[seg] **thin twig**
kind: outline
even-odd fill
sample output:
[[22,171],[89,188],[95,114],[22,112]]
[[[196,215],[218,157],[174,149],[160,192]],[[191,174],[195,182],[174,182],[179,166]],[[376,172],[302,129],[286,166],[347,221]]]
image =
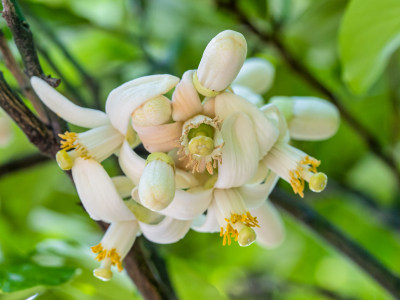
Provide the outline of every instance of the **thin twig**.
[[306,66],[302,64],[284,44],[281,40],[276,31],[269,33],[264,32],[257,28],[240,9],[237,5],[237,1],[231,0],[227,2],[221,0],[217,0],[217,4],[221,7],[226,9],[236,16],[238,20],[263,41],[272,45],[276,48],[290,68],[314,88],[323,95],[338,108],[342,118],[352,127],[363,140],[372,152],[384,162],[392,171],[395,176],[398,183],[400,184],[400,173],[396,165],[396,162],[393,156],[387,154],[382,148],[377,138],[361,123],[352,115],[333,92],[323,83],[316,77],[312,73]]
[[38,114],[41,120],[47,123],[48,121],[45,111],[42,104],[33,91],[28,78],[21,70],[19,65],[15,59],[9,47],[6,39],[2,30],[0,30],[0,52],[1,52],[6,66],[10,71],[14,77],[17,81],[22,91],[26,98],[30,100]]
[[390,293],[395,297],[399,297],[400,293],[400,278],[387,268],[372,255],[358,244],[347,236],[305,203],[299,200],[278,188],[276,188],[272,193],[270,198],[275,204],[285,210],[295,218],[309,227],[320,236],[322,237],[338,250],[347,256],[373,278]]
[[50,161],[50,158],[40,153],[35,153],[11,160],[1,165],[0,166],[0,178],[4,176],[8,175],[11,173],[17,172],[37,165],[46,162]]
[[29,77],[36,76],[41,78],[46,81],[51,85],[55,87],[60,83],[59,79],[52,78],[45,75],[40,65],[33,41],[33,37],[28,24],[26,21],[21,19],[21,14],[17,14],[15,5],[9,0],[2,0],[3,8],[2,14],[7,23],[13,35],[15,43],[18,49],[21,54],[22,59],[26,68],[26,72]]

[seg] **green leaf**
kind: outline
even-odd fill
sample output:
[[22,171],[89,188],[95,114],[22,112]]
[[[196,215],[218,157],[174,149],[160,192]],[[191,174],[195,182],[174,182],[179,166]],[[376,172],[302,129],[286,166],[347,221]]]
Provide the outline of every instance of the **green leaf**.
[[344,80],[353,91],[358,94],[366,92],[370,86],[374,83],[381,74],[390,56],[400,44],[400,1],[396,0],[353,0],[347,9],[342,22],[339,37],[339,47],[343,71],[342,75]]
[[70,280],[75,274],[76,269],[68,267],[50,267],[42,266],[32,263],[23,263],[21,264],[15,264],[8,266],[0,265],[0,292],[9,293],[37,286],[58,286]]

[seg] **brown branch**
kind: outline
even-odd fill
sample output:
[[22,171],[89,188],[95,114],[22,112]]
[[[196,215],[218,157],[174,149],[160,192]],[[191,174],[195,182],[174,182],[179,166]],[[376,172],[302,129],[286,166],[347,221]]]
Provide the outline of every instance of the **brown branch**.
[[9,47],[6,39],[4,35],[3,31],[0,30],[0,53],[1,51],[6,66],[10,71],[13,75],[17,81],[22,91],[26,98],[30,100],[38,114],[41,120],[48,122],[46,114],[42,104],[34,92],[30,84],[28,77],[22,72]]
[[306,225],[338,250],[344,254],[354,262],[396,298],[400,296],[400,278],[388,269],[371,254],[347,236],[305,203],[280,189],[276,188],[272,193],[270,199],[277,205],[286,211],[295,218]]
[[17,172],[37,165],[46,162],[50,161],[50,158],[39,153],[33,153],[35,154],[30,154],[26,156],[14,159],[7,162],[1,165],[0,166],[0,178],[14,172]]
[[41,78],[46,81],[51,85],[55,87],[60,83],[59,79],[52,78],[45,75],[40,65],[33,41],[33,37],[28,24],[26,21],[22,20],[21,15],[17,13],[15,5],[9,0],[2,0],[3,8],[2,15],[6,22],[12,33],[17,47],[20,53],[25,66],[28,77],[36,76]]
[[217,4],[222,8],[226,9],[238,18],[237,19],[264,42],[273,45],[278,51],[289,67],[302,78],[311,86],[325,97],[337,107],[343,119],[355,130],[372,152],[384,162],[392,171],[395,176],[398,183],[400,184],[400,172],[396,166],[396,162],[393,156],[387,154],[382,148],[377,138],[361,123],[356,119],[353,116],[341,102],[339,98],[322,82],[316,77],[312,73],[306,66],[302,64],[288,48],[284,44],[281,40],[276,31],[269,33],[264,32],[257,28],[240,9],[237,5],[237,1],[231,0],[227,2],[221,0],[217,0]]
[[0,105],[4,110],[17,124],[20,127],[32,144],[36,145],[39,150],[45,155],[54,157],[55,153],[59,150],[58,141],[56,136],[53,131],[42,122],[27,108],[18,95],[13,92],[6,82],[2,72],[0,72]]

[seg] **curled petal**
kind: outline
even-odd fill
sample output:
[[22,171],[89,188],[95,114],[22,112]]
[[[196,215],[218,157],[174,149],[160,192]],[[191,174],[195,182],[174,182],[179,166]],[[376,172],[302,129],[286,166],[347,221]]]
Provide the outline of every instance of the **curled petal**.
[[113,90],[109,95],[106,104],[106,111],[112,125],[120,131],[124,135],[126,134],[131,117],[131,114],[141,105],[146,101],[166,93],[171,89],[179,82],[179,78],[174,76],[164,74],[166,75],[154,75],[142,77],[128,82]]
[[184,121],[201,112],[202,111],[202,107],[200,98],[193,84],[193,76],[194,70],[190,70],[183,73],[182,79],[176,87],[174,92],[172,96],[172,116],[173,120],[178,121]]
[[251,179],[255,174],[258,168],[259,154],[253,125],[249,117],[244,113],[235,113],[227,118],[224,122],[221,131],[222,137],[225,143],[222,150],[222,162],[219,162],[218,167],[218,179],[215,185],[216,188],[228,188],[240,186]]
[[270,150],[278,138],[279,134],[278,129],[272,121],[265,117],[261,111],[254,105],[237,95],[225,92],[216,97],[215,110],[217,116],[223,119],[236,112],[242,112],[248,115],[253,123],[258,143],[260,159]]
[[175,196],[173,200],[169,206],[159,212],[162,214],[173,217],[177,219],[186,220],[192,220],[196,217],[203,213],[207,208],[212,198],[212,189],[205,190],[201,188],[195,188],[187,191],[177,189],[175,192]]
[[237,188],[239,192],[244,200],[248,208],[252,208],[259,207],[267,198],[275,186],[279,178],[277,174],[269,170],[269,173],[264,183],[260,184],[246,184]]
[[192,225],[192,229],[199,232],[206,232],[210,233],[219,232],[220,230],[220,226],[217,219],[215,211],[216,209],[215,205],[217,205],[213,201],[207,211],[206,215],[202,215],[198,217],[194,220]]
[[250,209],[251,214],[257,218],[260,227],[253,228],[257,235],[257,242],[263,246],[267,248],[272,248],[276,247],[281,244],[284,239],[285,235],[285,231],[283,223],[279,214],[275,207],[267,200],[264,204],[259,207],[254,209]]
[[145,167],[146,161],[135,153],[129,145],[128,141],[125,140],[121,148],[119,156],[119,163],[124,174],[132,180],[135,185],[138,185],[142,174]]
[[161,222],[155,225],[146,224],[141,222],[140,225],[143,235],[149,240],[156,243],[163,244],[173,243],[178,241],[184,237],[189,230],[191,225],[191,221],[176,220],[170,217],[165,217]]
[[134,216],[124,203],[117,191],[111,179],[100,163],[92,159],[85,159],[78,157],[75,161],[74,165],[72,168],[72,174],[78,194],[84,207],[92,219],[97,220],[101,220],[108,223],[122,221],[135,220]]
[[84,108],[76,105],[73,103],[43,80],[37,77],[31,77],[31,83],[33,88],[43,103],[51,110],[63,119],[70,123],[87,128],[93,128],[109,124],[109,120],[106,114],[101,111],[88,108]]
[[138,134],[143,144],[147,151],[151,152],[166,152],[171,150],[179,146],[179,139],[182,133],[182,122],[176,122],[174,123],[166,124],[154,126],[150,126],[144,127],[134,126],[134,128]]
[[244,62],[243,66],[235,80],[233,84],[241,85],[251,89],[254,92],[258,94],[262,94],[269,90],[271,86],[274,79],[275,71],[274,67],[270,62],[265,59],[259,58],[249,58]]
[[264,115],[269,120],[275,124],[279,131],[279,136],[278,140],[281,141],[288,142],[290,139],[290,137],[287,124],[285,117],[285,116],[276,105],[272,104],[266,104],[260,108]]

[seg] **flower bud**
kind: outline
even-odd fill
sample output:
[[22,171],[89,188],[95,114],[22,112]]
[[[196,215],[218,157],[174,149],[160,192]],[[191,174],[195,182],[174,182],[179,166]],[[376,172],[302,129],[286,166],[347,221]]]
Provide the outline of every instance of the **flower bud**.
[[272,97],[271,103],[275,104],[282,112],[284,114],[288,124],[290,135],[293,139],[302,140],[321,140],[329,138],[335,134],[338,128],[340,119],[338,109],[331,103],[322,99],[314,97]]
[[174,163],[172,159],[166,153],[156,152],[149,155],[147,160],[147,164],[140,179],[138,190],[140,202],[145,207],[154,211],[158,211],[167,207],[173,199],[175,195],[175,186]]
[[275,73],[274,66],[270,62],[265,59],[259,58],[250,58],[245,61],[241,69],[234,82],[235,85],[240,85],[249,88],[254,92],[258,94],[262,94],[268,91],[272,84],[274,79]]
[[164,124],[168,122],[171,118],[171,103],[167,97],[161,95],[152,99],[151,99],[146,102],[132,113],[132,121],[134,125],[139,126],[152,126]]
[[246,57],[247,49],[246,41],[242,34],[230,30],[226,30],[214,37],[207,46],[204,52],[197,71],[194,75],[194,83],[197,90],[205,96],[212,97],[224,90],[229,86],[236,77],[240,70]]

